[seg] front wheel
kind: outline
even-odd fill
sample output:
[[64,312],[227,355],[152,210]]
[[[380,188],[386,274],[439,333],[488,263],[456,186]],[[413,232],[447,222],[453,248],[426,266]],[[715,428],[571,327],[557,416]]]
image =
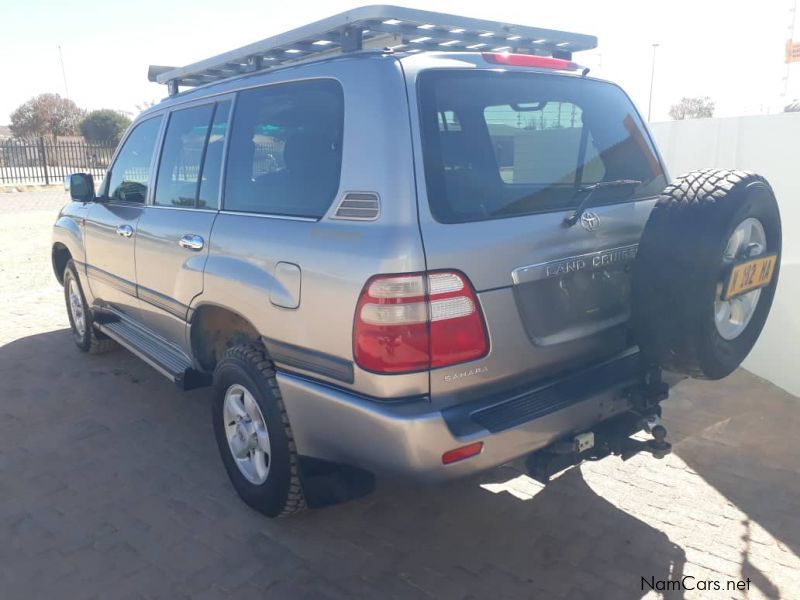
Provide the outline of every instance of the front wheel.
[[263,349],[255,345],[242,345],[227,349],[214,371],[213,427],[220,455],[231,482],[241,498],[250,506],[270,517],[281,517],[306,509],[306,504],[299,473],[298,458],[291,429],[271,362]]
[[82,351],[91,354],[100,354],[116,348],[116,343],[96,330],[93,324],[93,317],[83,292],[74,262],[69,260],[64,271],[63,282],[66,306],[73,338],[77,347]]

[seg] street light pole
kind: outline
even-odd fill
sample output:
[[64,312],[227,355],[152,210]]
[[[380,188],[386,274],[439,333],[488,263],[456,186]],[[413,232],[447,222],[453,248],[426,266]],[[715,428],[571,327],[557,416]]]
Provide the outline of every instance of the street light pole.
[[653,51],[652,55],[651,74],[650,91],[649,95],[648,110],[648,117],[647,119],[650,123],[651,117],[654,78],[655,71],[656,51],[659,46],[658,42],[652,44]]

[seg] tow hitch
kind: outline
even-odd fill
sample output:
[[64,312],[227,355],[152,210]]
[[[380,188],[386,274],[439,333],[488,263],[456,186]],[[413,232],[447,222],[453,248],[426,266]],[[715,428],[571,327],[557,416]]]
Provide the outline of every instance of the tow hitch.
[[[611,455],[617,455],[626,460],[643,451],[651,453],[654,458],[661,459],[671,452],[671,445],[666,441],[667,431],[661,421],[661,409],[659,405],[649,407],[646,411],[631,411],[601,423],[591,431],[558,441],[528,456],[525,462],[526,469],[531,477],[544,484],[548,483],[553,475],[570,467],[578,465],[585,461],[598,460]],[[644,430],[651,435],[653,439],[643,440],[634,439],[630,436]]]

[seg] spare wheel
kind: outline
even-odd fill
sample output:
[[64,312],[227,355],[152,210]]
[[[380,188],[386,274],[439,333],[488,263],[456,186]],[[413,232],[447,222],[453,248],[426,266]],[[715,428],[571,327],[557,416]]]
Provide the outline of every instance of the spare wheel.
[[650,215],[641,238],[632,281],[632,321],[636,342],[651,364],[696,378],[719,379],[726,376],[739,366],[755,344],[767,318],[777,285],[781,253],[781,227],[778,206],[772,188],[762,176],[743,171],[707,169],[684,174],[665,188]]

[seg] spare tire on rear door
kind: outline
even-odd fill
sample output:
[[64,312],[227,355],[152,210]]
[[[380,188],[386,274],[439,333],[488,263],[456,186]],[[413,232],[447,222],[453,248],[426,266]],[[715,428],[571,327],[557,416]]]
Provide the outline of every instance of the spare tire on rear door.
[[736,369],[753,347],[764,325],[771,306],[777,282],[781,250],[781,228],[779,211],[773,191],[764,178],[751,172],[708,169],[685,174],[666,187],[652,211],[643,233],[633,270],[632,289],[632,320],[637,344],[652,364],[696,378],[721,379]]

